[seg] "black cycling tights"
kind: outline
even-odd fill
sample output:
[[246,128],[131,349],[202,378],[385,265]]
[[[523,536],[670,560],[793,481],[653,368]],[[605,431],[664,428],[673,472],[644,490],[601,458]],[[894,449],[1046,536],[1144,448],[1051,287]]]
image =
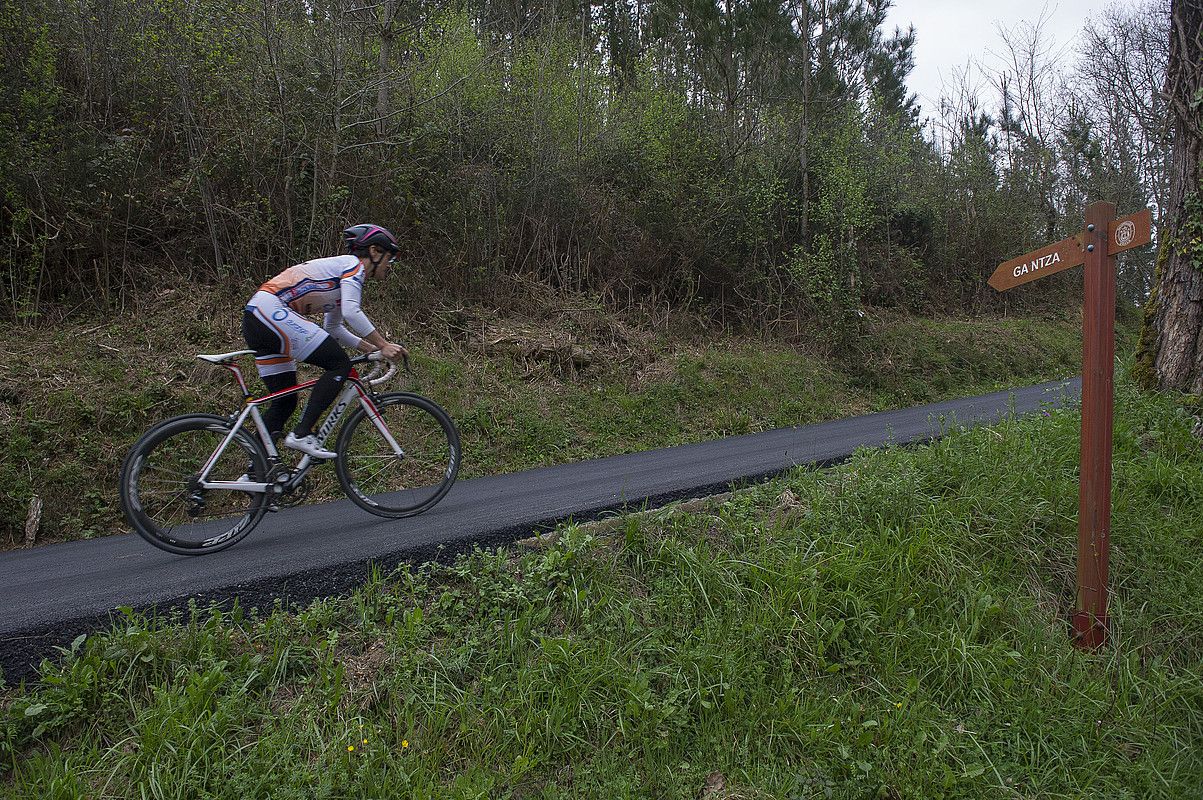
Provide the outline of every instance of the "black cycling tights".
[[303,360],[326,370],[314,386],[300,420],[294,432],[297,437],[302,438],[311,434],[319,416],[332,404],[353,368],[346,353],[332,337],[327,336],[315,351]]
[[[332,403],[350,373],[352,366],[347,355],[332,337],[327,337],[305,361],[326,370],[314,386],[300,421],[294,431],[297,438],[309,435],[318,418]],[[278,438],[297,406],[297,394],[292,394],[274,400],[263,415],[265,425],[273,438]],[[269,392],[276,392],[297,384],[297,373],[294,371],[275,375],[264,376],[263,380]]]

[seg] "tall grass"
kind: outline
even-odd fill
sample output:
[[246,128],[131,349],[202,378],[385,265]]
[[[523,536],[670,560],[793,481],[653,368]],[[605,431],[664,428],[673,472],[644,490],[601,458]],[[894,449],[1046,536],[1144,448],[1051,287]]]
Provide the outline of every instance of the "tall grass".
[[608,527],[565,528],[554,545],[531,551],[479,551],[449,567],[431,565],[374,580],[351,597],[318,602],[299,612],[204,611],[184,620],[128,616],[110,631],[78,642],[31,685],[6,691],[0,745],[7,796],[75,797],[847,797],[1198,797],[1203,789],[1203,580],[1203,454],[1186,414],[1166,398],[1140,396],[1124,385],[1117,402],[1111,647],[1096,655],[1077,652],[1068,643],[1066,619],[1072,603],[1078,418],[1069,410],[952,435],[929,447],[861,453],[836,470],[801,471],[692,511],[669,510],[627,517]]

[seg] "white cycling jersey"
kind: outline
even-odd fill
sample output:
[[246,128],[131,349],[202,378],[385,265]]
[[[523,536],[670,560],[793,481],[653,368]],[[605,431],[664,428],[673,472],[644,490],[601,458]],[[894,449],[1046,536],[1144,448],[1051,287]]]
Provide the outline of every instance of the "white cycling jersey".
[[[354,349],[361,343],[361,336],[369,336],[376,328],[361,309],[364,270],[357,255],[346,255],[311,260],[288,268],[263,284],[245,308],[281,336],[282,353],[256,358],[261,376],[296,369],[295,362],[306,358],[320,345],[326,334],[333,336],[341,345]],[[302,315],[323,314],[323,323],[320,328]]]

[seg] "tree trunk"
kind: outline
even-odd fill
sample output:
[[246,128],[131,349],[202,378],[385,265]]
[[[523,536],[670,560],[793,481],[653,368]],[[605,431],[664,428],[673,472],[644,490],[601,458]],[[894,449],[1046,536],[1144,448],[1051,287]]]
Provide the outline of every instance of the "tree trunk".
[[1170,51],[1165,93],[1170,106],[1174,141],[1171,156],[1168,197],[1160,227],[1160,250],[1154,286],[1146,308],[1137,360],[1138,379],[1146,386],[1203,394],[1203,248],[1191,243],[1203,232],[1203,214],[1200,191],[1200,157],[1203,142],[1203,0],[1174,0],[1171,8]]
[[377,103],[377,118],[375,126],[376,132],[379,136],[383,136],[386,129],[386,119],[389,113],[390,65],[393,38],[394,34],[392,25],[395,5],[394,0],[385,0],[382,9],[382,15],[379,27],[380,34],[379,55],[379,81]]
[[799,144],[799,168],[801,176],[800,238],[804,247],[809,248],[809,196],[810,192],[809,169],[809,140],[811,105],[811,49],[812,41],[810,0],[801,0],[799,27],[802,51],[801,62],[802,97],[801,102]]

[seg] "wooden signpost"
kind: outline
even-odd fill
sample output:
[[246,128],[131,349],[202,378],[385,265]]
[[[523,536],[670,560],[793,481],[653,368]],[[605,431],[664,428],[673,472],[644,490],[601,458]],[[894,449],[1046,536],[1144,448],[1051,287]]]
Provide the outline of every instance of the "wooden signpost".
[[1000,292],[1085,263],[1083,310],[1082,408],[1080,460],[1079,523],[1076,601],[1072,619],[1073,641],[1077,647],[1094,650],[1105,644],[1110,623],[1107,615],[1112,461],[1115,298],[1116,275],[1115,254],[1151,242],[1151,212],[1147,209],[1125,217],[1115,218],[1115,205],[1108,202],[1096,202],[1086,208],[1085,229],[1080,234],[1000,264],[987,282]]

